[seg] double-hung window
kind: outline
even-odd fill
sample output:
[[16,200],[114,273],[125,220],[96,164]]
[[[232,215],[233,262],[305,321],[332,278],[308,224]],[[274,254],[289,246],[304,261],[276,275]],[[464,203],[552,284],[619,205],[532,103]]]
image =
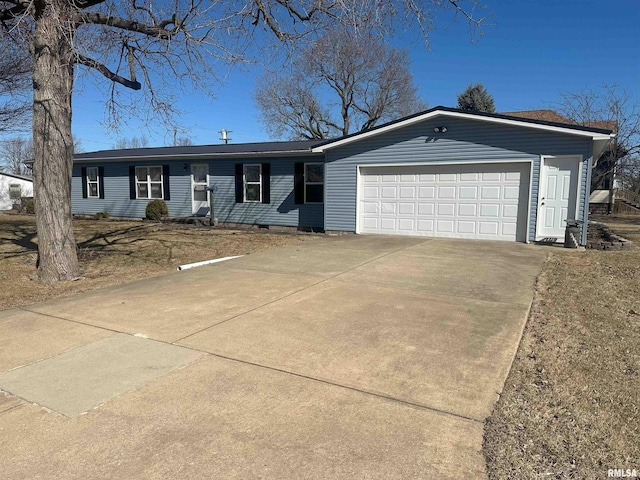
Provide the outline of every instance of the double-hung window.
[[323,203],[324,197],[324,163],[304,163],[304,203]]
[[99,173],[98,167],[86,167],[86,176],[87,198],[100,198]]
[[136,197],[139,199],[163,199],[163,170],[161,166],[145,166],[143,167],[135,167],[135,177]]
[[243,168],[244,202],[262,202],[262,164],[245,164]]
[[20,200],[20,199],[22,195],[21,185],[19,184],[10,184],[9,187],[9,198],[12,200]]

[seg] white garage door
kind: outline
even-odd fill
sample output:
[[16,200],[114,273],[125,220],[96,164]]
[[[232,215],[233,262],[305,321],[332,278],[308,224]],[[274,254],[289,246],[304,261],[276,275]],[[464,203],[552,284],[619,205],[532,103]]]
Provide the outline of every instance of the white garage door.
[[526,240],[530,163],[467,164],[463,165],[383,167],[360,167],[360,178],[358,220],[360,233],[366,233],[521,241]]

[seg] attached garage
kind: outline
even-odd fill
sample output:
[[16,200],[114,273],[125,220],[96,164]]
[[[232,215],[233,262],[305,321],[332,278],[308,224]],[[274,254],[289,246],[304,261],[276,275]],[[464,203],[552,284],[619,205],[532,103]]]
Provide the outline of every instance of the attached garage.
[[[311,152],[325,154],[325,184],[324,223],[326,231],[530,242],[540,241],[563,242],[566,219],[586,220],[591,170],[613,136],[609,130],[504,115],[465,111],[444,107],[436,108],[377,127],[316,145]],[[586,242],[586,228],[581,241]]]
[[531,162],[514,163],[474,163],[459,165],[436,165],[382,166],[360,167],[359,172],[358,206],[357,215],[358,233],[386,234],[514,241],[526,241]]

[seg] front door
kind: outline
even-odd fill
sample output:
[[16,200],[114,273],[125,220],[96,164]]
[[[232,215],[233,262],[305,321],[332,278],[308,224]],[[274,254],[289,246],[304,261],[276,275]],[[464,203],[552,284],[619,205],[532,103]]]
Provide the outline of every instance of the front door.
[[541,187],[539,198],[538,228],[537,238],[564,238],[566,224],[565,219],[576,219],[577,211],[578,181],[581,159],[580,157],[548,157],[543,160]]
[[206,190],[209,184],[208,173],[208,164],[191,164],[191,171],[192,195],[192,212],[194,215],[205,216],[209,213],[209,192]]

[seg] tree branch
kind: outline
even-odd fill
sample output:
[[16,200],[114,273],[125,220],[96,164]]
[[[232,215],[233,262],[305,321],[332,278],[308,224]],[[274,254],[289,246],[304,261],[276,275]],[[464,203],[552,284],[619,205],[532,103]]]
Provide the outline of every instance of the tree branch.
[[[113,16],[98,12],[81,12],[78,17],[80,23],[104,25],[124,30],[142,34],[151,37],[156,37],[163,40],[170,39],[181,31],[183,26],[183,22],[177,19],[175,15],[170,19],[165,20],[156,25],[149,25],[135,21]],[[173,29],[166,29],[167,25],[174,25]]]
[[118,83],[128,88],[135,90],[141,90],[141,83],[127,79],[110,70],[104,65],[95,60],[80,54],[76,54],[76,63],[97,70],[105,77],[113,82]]

